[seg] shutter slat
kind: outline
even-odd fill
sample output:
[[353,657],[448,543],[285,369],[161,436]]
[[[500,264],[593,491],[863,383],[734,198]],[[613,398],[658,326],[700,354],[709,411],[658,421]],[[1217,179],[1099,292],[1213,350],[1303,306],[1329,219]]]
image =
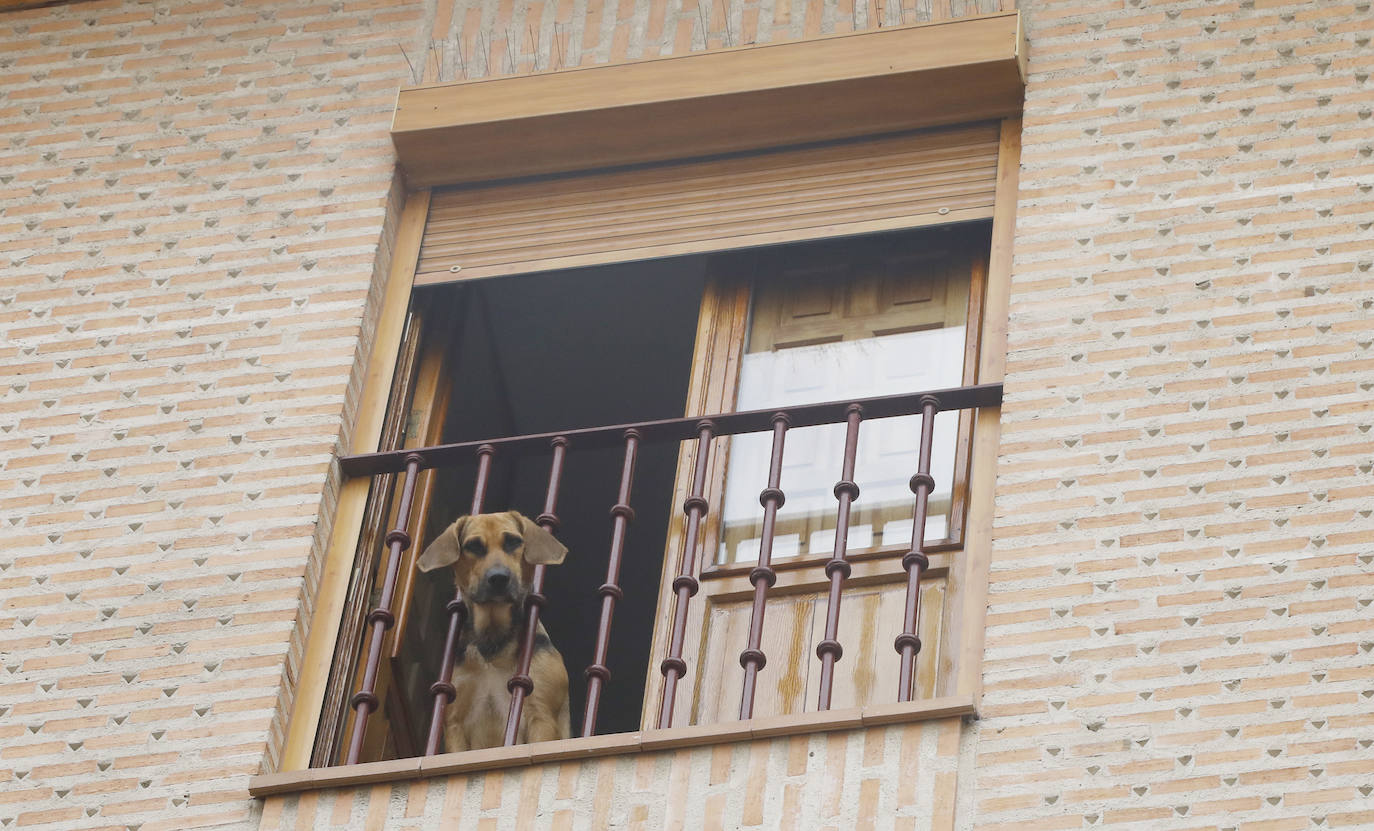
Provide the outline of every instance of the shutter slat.
[[548,180],[435,191],[416,273],[416,285],[714,250],[737,248],[990,216],[994,193],[997,149],[995,124],[744,156],[596,173]]
[[696,192],[748,191],[756,187],[775,187],[797,179],[820,179],[867,172],[881,172],[925,164],[946,168],[996,161],[996,134],[985,131],[980,135],[962,131],[946,138],[958,144],[890,140],[851,144],[840,149],[801,150],[720,162],[659,166],[652,169],[603,173],[591,176],[490,187],[451,189],[435,193],[430,222],[438,229],[447,224],[499,224],[519,216],[549,216],[585,212],[591,204],[658,202]]
[[971,167],[964,163],[944,170],[924,165],[914,170],[905,167],[857,176],[807,178],[757,187],[746,193],[734,190],[722,193],[697,191],[683,194],[681,199],[666,196],[656,204],[605,203],[597,213],[578,212],[561,216],[511,217],[505,224],[464,225],[460,223],[437,224],[428,231],[426,239],[436,246],[522,237],[531,233],[549,234],[592,227],[612,227],[634,223],[691,222],[694,218],[709,214],[727,215],[734,212],[768,211],[772,206],[903,190],[925,193],[942,186],[959,187],[967,184],[983,190],[988,177],[995,175],[995,168]]
[[480,262],[528,258],[542,249],[558,252],[573,248],[582,253],[603,242],[608,246],[622,247],[619,242],[627,239],[650,241],[656,237],[669,241],[726,237],[763,230],[778,230],[791,226],[815,225],[815,215],[825,215],[827,221],[838,222],[915,213],[937,212],[941,207],[968,207],[993,204],[974,183],[961,186],[946,186],[931,194],[909,189],[866,193],[852,197],[820,199],[813,201],[791,201],[739,210],[670,218],[657,222],[636,222],[566,233],[532,233],[518,237],[485,240],[475,243],[435,244],[435,256],[444,256],[465,267]]

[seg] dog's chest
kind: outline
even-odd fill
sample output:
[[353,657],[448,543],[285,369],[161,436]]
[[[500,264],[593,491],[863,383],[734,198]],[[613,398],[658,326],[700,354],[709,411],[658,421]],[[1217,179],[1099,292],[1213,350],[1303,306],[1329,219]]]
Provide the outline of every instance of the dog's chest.
[[458,720],[471,748],[492,747],[501,745],[510,704],[510,695],[507,684],[515,669],[513,660],[501,660],[502,656],[493,661],[470,659],[476,656],[470,655],[453,673],[453,683],[467,705],[449,708],[450,717]]

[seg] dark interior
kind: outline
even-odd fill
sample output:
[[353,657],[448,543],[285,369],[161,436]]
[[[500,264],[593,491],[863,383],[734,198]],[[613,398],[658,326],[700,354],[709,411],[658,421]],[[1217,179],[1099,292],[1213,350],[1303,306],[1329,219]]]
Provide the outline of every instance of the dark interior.
[[[459,442],[682,416],[706,264],[704,258],[694,257],[494,279],[423,290],[415,298],[430,310],[451,310],[451,321],[438,327],[430,323],[428,338],[451,332],[452,397],[443,441]],[[569,672],[573,735],[579,735],[587,685],[583,671],[593,658],[601,598],[596,589],[605,581],[612,521],[622,462],[622,450],[573,448],[567,454],[557,508],[559,536],[570,552],[564,564],[549,569],[545,592],[550,600],[542,619]],[[644,444],[639,454],[631,503],[637,515],[629,530],[620,578],[626,596],[616,605],[608,663],[612,676],[601,701],[598,734],[638,730],[658,586],[668,525],[678,444]],[[415,718],[392,721],[422,748],[429,710],[429,686],[437,675],[446,625],[445,602],[453,596],[452,582],[446,572],[420,575],[400,671],[402,691]],[[534,519],[542,511],[549,472],[549,453],[497,459],[483,509],[488,512],[515,509]],[[476,465],[468,464],[441,472],[427,540],[471,507]]]

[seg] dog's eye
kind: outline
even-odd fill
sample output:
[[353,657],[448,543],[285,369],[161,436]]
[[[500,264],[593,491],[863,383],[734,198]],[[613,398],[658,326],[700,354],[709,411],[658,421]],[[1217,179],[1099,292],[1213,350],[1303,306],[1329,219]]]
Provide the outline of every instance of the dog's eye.
[[479,558],[483,557],[487,554],[487,549],[484,541],[479,538],[474,538],[466,541],[463,545],[464,550],[473,556]]
[[510,533],[505,533],[503,537],[503,548],[506,553],[512,554],[523,545],[523,539],[517,535]]

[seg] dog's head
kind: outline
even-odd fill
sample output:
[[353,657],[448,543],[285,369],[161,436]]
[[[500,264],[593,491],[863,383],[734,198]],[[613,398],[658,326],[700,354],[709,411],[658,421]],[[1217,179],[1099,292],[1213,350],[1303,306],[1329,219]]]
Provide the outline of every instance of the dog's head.
[[564,560],[568,549],[548,532],[518,511],[460,517],[425,549],[418,561],[419,570],[427,572],[447,566],[453,567],[456,584],[468,604],[518,604],[523,602],[535,565],[556,565]]

